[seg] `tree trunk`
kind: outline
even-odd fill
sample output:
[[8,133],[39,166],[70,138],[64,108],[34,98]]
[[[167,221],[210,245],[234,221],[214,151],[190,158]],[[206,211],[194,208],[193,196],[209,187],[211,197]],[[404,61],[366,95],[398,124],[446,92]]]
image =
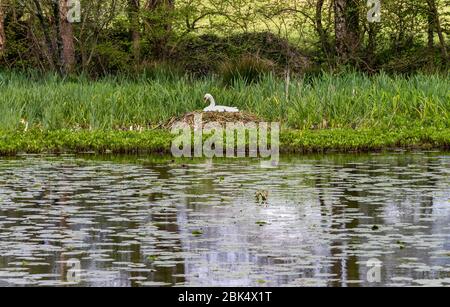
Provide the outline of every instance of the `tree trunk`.
[[132,48],[133,57],[137,65],[140,61],[140,36],[139,15],[140,5],[139,0],[128,0],[128,16],[130,23],[131,28]]
[[[52,69],[56,69],[55,57],[56,59],[55,51],[55,47],[54,49],[53,43],[50,37],[50,28],[45,19],[42,7],[40,3],[40,0],[33,0],[36,10],[36,14],[40,24],[45,40],[44,47],[42,51],[42,52],[46,58],[47,58]],[[31,28],[30,26],[30,31],[32,31]]]
[[59,12],[60,20],[59,25],[60,29],[59,33],[60,33],[61,48],[60,53],[62,68],[63,73],[67,74],[72,73],[75,67],[75,54],[74,39],[72,23],[68,22],[68,13],[69,9],[68,5],[69,0],[59,0]]
[[147,9],[153,11],[157,9],[162,8],[170,10],[174,8],[175,2],[175,0],[148,0],[147,5]]
[[6,47],[6,37],[4,27],[4,10],[6,7],[4,0],[0,0],[0,57],[4,54]]
[[174,8],[175,0],[148,0],[147,2],[146,9],[153,15],[148,22],[149,30],[151,34],[152,51],[154,56],[158,59],[165,59],[166,46],[168,41],[171,34],[171,17],[170,15]]
[[434,20],[432,12],[428,9],[427,12],[427,29],[428,47],[431,53],[434,47]]
[[354,58],[359,48],[359,37],[360,33],[359,28],[359,0],[334,0],[335,28],[336,52],[340,59],[344,62]]
[[340,58],[344,58],[346,55],[346,48],[345,44],[346,36],[346,29],[345,14],[346,0],[334,0],[335,25],[335,30],[336,52]]
[[443,34],[443,33],[440,22],[439,14],[437,9],[436,2],[435,0],[427,0],[427,3],[429,11],[432,17],[429,17],[433,19],[434,28],[436,31],[438,35],[442,54],[444,58],[445,59],[449,58],[448,57],[445,40]]
[[319,38],[321,45],[322,50],[327,57],[329,53],[330,49],[328,37],[323,27],[322,20],[322,13],[324,2],[324,0],[317,0],[316,5],[315,19],[316,25],[316,30],[319,36]]
[[63,64],[63,43],[61,33],[61,11],[60,2],[61,1],[57,0],[56,1],[52,1],[52,5],[51,6],[55,24],[56,32],[56,53],[55,55],[56,59],[57,67],[60,73],[62,74],[64,73]]

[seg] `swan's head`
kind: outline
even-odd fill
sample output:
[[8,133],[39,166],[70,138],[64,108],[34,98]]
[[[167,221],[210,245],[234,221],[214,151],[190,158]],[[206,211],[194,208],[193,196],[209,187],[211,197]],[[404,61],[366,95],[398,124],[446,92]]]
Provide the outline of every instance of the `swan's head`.
[[212,95],[207,93],[206,95],[205,93],[204,100],[206,102],[210,101],[210,102],[214,101],[214,99]]

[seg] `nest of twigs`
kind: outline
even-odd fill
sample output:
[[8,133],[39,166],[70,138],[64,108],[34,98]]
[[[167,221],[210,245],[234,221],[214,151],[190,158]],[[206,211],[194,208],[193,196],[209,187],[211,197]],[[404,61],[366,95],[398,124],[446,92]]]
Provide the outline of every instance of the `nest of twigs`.
[[210,112],[194,111],[178,117],[173,117],[166,123],[162,125],[162,128],[169,129],[169,130],[173,128],[175,124],[180,122],[188,124],[190,127],[194,127],[194,119],[196,115],[199,116],[201,115],[202,123],[202,127],[208,123],[215,122],[221,124],[225,128],[227,122],[231,122],[235,123],[240,122],[244,124],[251,122],[258,123],[263,121],[262,119],[253,114],[244,112],[237,112],[233,113],[229,112]]

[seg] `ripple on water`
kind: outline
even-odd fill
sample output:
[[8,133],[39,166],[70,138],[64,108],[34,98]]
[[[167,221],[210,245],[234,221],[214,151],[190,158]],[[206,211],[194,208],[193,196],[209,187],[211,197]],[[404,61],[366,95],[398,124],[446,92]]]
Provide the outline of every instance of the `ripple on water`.
[[[417,286],[450,285],[450,193],[449,189],[450,159],[446,153],[427,153],[415,155],[401,153],[388,155],[346,155],[283,157],[278,168],[268,170],[259,168],[258,160],[190,161],[188,169],[176,163],[157,162],[147,165],[145,159],[116,161],[83,159],[71,156],[55,157],[26,157],[0,160],[0,285],[31,286],[193,286],[285,286],[374,285],[367,281],[368,260],[375,258],[381,261],[382,285]],[[269,191],[268,203],[260,204],[255,200],[255,191]]]

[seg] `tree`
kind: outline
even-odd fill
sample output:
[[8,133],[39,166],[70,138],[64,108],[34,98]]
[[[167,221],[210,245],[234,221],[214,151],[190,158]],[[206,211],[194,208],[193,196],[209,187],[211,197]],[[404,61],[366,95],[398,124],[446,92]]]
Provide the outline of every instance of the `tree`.
[[[40,48],[40,53],[44,55],[45,59],[46,57],[52,70],[56,69],[55,54],[56,47],[53,42],[51,38],[52,37],[51,32],[51,28],[47,21],[45,17],[43,8],[39,0],[33,0],[34,7],[30,9],[37,16],[40,27],[45,39],[44,48]],[[29,30],[32,34],[35,30],[32,23],[30,21],[29,26]],[[35,37],[34,33],[32,36]]]
[[150,40],[152,52],[154,57],[161,59],[165,58],[166,45],[167,45],[172,30],[171,15],[174,9],[175,5],[175,0],[148,0],[146,5],[147,15],[147,27],[151,36]]
[[[434,28],[438,35],[441,49],[442,55],[446,60],[448,57],[445,40],[444,37],[440,21],[439,14],[435,0],[426,0],[428,7],[428,20],[429,28],[430,28],[432,23],[432,28]],[[428,32],[429,37],[428,40],[429,48],[431,44],[431,46],[433,37],[430,37],[430,35],[434,35],[432,30],[429,29]]]
[[426,11],[427,19],[427,31],[428,47],[430,51],[432,51],[434,47],[434,18],[432,13],[428,7]]
[[66,74],[73,72],[75,64],[75,56],[74,37],[72,23],[68,21],[69,6],[69,0],[59,0],[59,9],[60,29],[59,31],[60,35],[60,39],[62,43],[62,50],[60,50],[61,66],[62,71]]
[[323,26],[322,21],[322,13],[324,4],[324,0],[317,0],[316,3],[315,20],[316,26],[316,30],[319,37],[319,42],[320,40],[322,50],[324,54],[328,56],[330,50],[330,46],[328,38],[328,35]]
[[[32,10],[38,19],[41,30],[43,34],[45,43],[44,44],[45,48],[40,51],[44,54],[52,68],[57,70],[62,74],[72,73],[75,65],[75,56],[74,37],[72,24],[68,21],[69,4],[69,0],[52,0],[48,3],[38,0],[33,0],[34,6]],[[30,26],[30,31],[33,32],[35,31],[32,24]],[[51,12],[48,17],[47,11]],[[43,6],[47,4],[47,7]]]
[[[179,64],[181,51],[178,47],[200,35],[206,44],[229,37],[231,43],[243,33],[268,31],[289,41],[286,54],[290,54],[289,46],[297,43],[298,49],[317,48],[317,65],[351,64],[374,72],[386,64],[393,69],[403,70],[409,67],[419,67],[421,62],[416,65],[410,65],[424,49],[439,51],[439,62],[448,62],[448,46],[445,40],[449,34],[450,14],[447,10],[450,0],[382,0],[383,17],[380,22],[371,23],[366,20],[366,0],[176,0],[81,0],[81,19],[78,25],[70,24],[67,14],[71,0],[0,0],[0,52],[1,58],[0,65],[8,67],[33,68],[56,71],[65,74],[74,72],[77,59],[80,65],[79,71],[94,75],[120,72],[129,68],[131,58],[136,66],[146,61],[161,60]],[[208,52],[202,45],[198,52]],[[267,44],[267,51],[273,46]]]
[[141,41],[140,34],[140,24],[139,20],[140,10],[140,0],[128,0],[128,16],[130,24],[130,28],[132,43],[132,51],[135,62],[137,65],[140,61],[140,39]]
[[6,7],[6,5],[5,0],[0,0],[0,56],[2,56],[5,51],[6,47],[6,38],[4,26],[4,11]]
[[336,52],[339,58],[344,62],[346,62],[351,59],[354,59],[355,55],[359,48],[360,40],[359,11],[359,0],[334,0],[335,28]]
[[81,18],[77,34],[77,42],[78,50],[81,62],[81,69],[86,72],[98,73],[99,60],[102,59],[98,52],[99,50],[99,46],[106,41],[108,42],[115,42],[115,40],[108,36],[107,32],[114,29],[113,20],[120,14],[124,12],[123,7],[120,5],[125,1],[120,0],[98,1],[85,0],[81,2]]

